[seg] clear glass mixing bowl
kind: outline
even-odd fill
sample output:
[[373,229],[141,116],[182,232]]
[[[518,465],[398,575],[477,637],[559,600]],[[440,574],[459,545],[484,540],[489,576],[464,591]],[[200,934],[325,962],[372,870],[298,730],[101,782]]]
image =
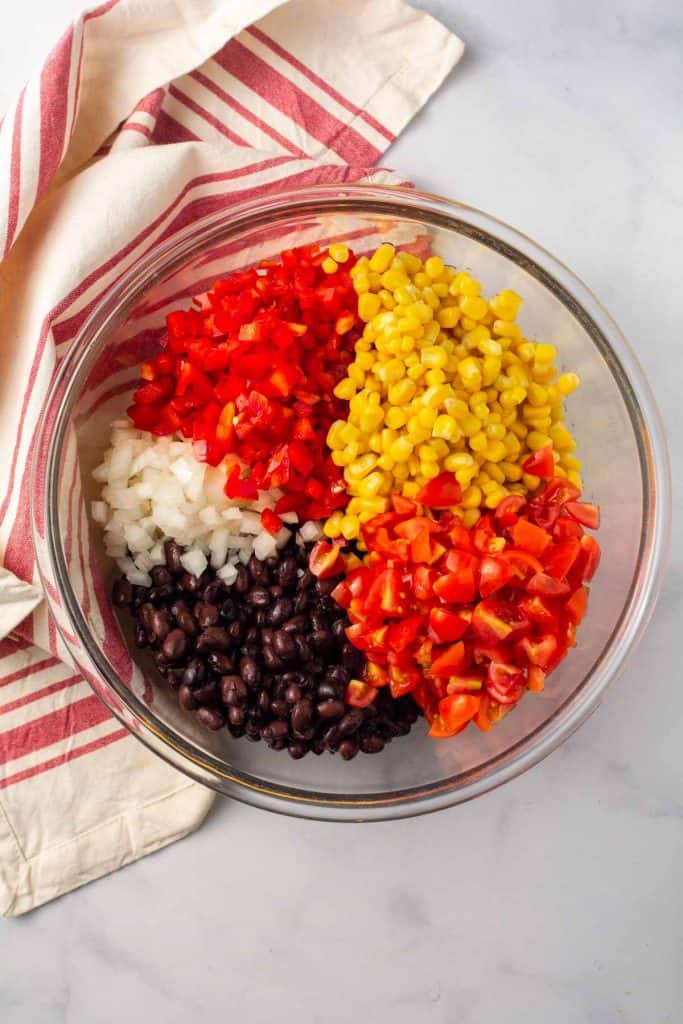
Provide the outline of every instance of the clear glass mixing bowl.
[[[510,227],[477,210],[415,191],[358,185],[312,188],[245,202],[194,222],[168,244],[154,244],[110,290],[85,323],[50,389],[38,434],[32,492],[32,515],[38,562],[51,612],[77,664],[105,704],[146,745],[187,774],[225,794],[271,810],[318,819],[377,820],[433,811],[475,797],[521,773],[551,752],[588,717],[622,669],[651,614],[663,573],[670,517],[670,490],[666,445],[654,400],[636,358],[614,322],[585,286],[549,253]],[[350,240],[357,250],[371,249],[381,238],[421,253],[430,250],[482,281],[487,295],[508,286],[525,298],[520,320],[527,335],[557,345],[561,366],[579,373],[583,385],[569,401],[569,419],[584,466],[586,497],[601,504],[603,557],[577,647],[552,676],[543,695],[530,695],[487,735],[470,728],[453,740],[431,741],[420,724],[377,756],[360,755],[349,764],[329,755],[295,761],[264,746],[204,731],[164,685],[152,684],[153,672],[142,657],[132,666],[127,646],[105,598],[113,570],[102,552],[98,527],[88,525],[87,508],[96,491],[89,475],[107,445],[109,421],[124,414],[137,363],[157,349],[165,312],[220,276],[294,245],[333,239]],[[73,541],[74,521],[90,534],[81,546]]]

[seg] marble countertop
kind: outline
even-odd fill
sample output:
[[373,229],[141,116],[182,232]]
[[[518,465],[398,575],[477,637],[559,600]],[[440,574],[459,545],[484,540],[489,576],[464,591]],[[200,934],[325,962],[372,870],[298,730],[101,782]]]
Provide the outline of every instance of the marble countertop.
[[[426,818],[364,826],[338,826],[279,817],[221,800],[196,835],[16,921],[0,921],[0,1019],[6,1024],[92,1024],[232,1020],[344,1024],[353,1019],[409,1024],[551,1024],[672,1024],[683,1019],[681,877],[681,661],[675,636],[683,600],[683,536],[675,526],[672,565],[651,627],[618,686],[587,724],[543,764],[498,791],[467,805]],[[683,237],[681,98],[683,94],[683,10],[677,0],[573,0],[478,0],[422,0],[421,5],[450,25],[469,45],[453,76],[384,159],[423,186],[480,207],[524,230],[570,265],[602,299],[634,344],[658,397],[669,435],[674,472],[683,469],[680,272]],[[35,65],[81,0],[34,0],[0,14],[0,108]]]

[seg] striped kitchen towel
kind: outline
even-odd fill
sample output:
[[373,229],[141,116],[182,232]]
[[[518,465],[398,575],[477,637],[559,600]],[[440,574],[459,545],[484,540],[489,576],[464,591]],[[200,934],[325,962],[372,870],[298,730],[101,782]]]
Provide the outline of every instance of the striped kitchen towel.
[[[76,670],[70,649],[42,601],[29,520],[29,475],[34,430],[50,379],[91,310],[121,274],[162,236],[167,239],[199,213],[264,191],[322,182],[401,180],[371,167],[459,59],[463,44],[433,18],[393,0],[111,0],[81,17],[57,44],[39,75],[22,90],[0,125],[0,317],[4,368],[0,406],[0,438],[7,454],[0,464],[0,838],[0,914],[16,915],[162,846],[194,829],[204,819],[213,795],[154,757],[111,716]],[[81,514],[75,543],[89,544]]]

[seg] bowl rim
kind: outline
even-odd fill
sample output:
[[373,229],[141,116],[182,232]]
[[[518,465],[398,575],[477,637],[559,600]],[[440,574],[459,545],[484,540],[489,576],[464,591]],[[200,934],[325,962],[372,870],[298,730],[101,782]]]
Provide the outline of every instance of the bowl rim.
[[[383,820],[427,813],[466,801],[498,787],[543,760],[595,711],[609,685],[615,681],[650,620],[663,579],[671,524],[671,480],[666,438],[654,397],[633,350],[615,322],[586,285],[548,250],[506,223],[471,206],[411,188],[360,183],[280,191],[233,204],[226,210],[190,224],[171,241],[152,249],[124,273],[87,317],[50,385],[35,436],[47,451],[46,475],[38,474],[38,460],[34,460],[30,490],[34,545],[47,561],[36,560],[49,608],[56,602],[45,577],[51,577],[78,642],[74,644],[55,614],[60,636],[104,704],[139,740],[185,774],[227,796],[279,813],[328,820]],[[610,639],[571,695],[541,724],[504,751],[465,773],[422,786],[384,793],[348,795],[312,792],[265,781],[244,771],[227,772],[223,764],[168,727],[119,678],[91,636],[70,585],[59,526],[58,475],[68,422],[78,389],[101,340],[145,290],[214,239],[275,222],[282,216],[351,211],[392,214],[461,232],[511,259],[543,284],[570,310],[607,361],[631,420],[638,449],[643,489],[643,530],[634,579]],[[39,502],[44,517],[46,545],[38,544],[36,513]]]

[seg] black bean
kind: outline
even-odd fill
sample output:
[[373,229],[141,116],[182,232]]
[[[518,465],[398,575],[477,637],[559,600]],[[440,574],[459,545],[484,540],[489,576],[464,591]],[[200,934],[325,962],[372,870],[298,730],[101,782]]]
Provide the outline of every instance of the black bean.
[[341,695],[341,689],[326,679],[319,683],[318,684],[316,690],[318,699],[321,701],[336,701]]
[[197,719],[208,729],[215,731],[225,725],[225,717],[218,709],[206,707],[201,707],[196,711]]
[[297,579],[297,567],[296,560],[290,556],[281,561],[278,567],[277,572],[280,585],[284,587],[289,587],[296,583]]
[[162,565],[152,567],[150,574],[154,587],[161,587],[172,583],[173,578],[171,573],[167,567]]
[[234,669],[234,660],[233,655],[219,652],[213,652],[208,655],[207,663],[212,672],[218,675],[223,675],[232,673]]
[[182,684],[184,673],[184,668],[167,668],[165,676],[170,684],[176,689]]
[[209,605],[214,605],[218,603],[224,591],[223,585],[220,580],[212,580],[204,586],[202,593],[202,601]]
[[247,687],[241,677],[237,675],[225,675],[220,682],[222,700],[226,705],[233,706],[241,706],[247,703],[248,697]]
[[284,630],[278,630],[273,634],[272,645],[275,652],[280,659],[290,662],[296,660],[299,656],[299,649],[297,644],[291,634]]
[[299,759],[305,756],[307,749],[306,745],[298,741],[294,741],[289,743],[288,747],[287,747],[289,755],[294,759]]
[[291,724],[293,732],[298,735],[304,735],[313,724],[315,712],[313,704],[308,698],[301,698],[294,706],[291,713]]
[[340,736],[337,725],[333,725],[323,733],[323,739],[326,748],[332,752],[336,752],[342,737]]
[[200,584],[199,578],[196,575],[185,572],[180,578],[179,583],[179,587],[184,593],[193,594],[199,590]]
[[285,692],[285,699],[288,704],[296,704],[301,698],[302,693],[301,688],[297,683],[292,683],[287,688]]
[[246,631],[244,638],[244,643],[247,645],[258,644],[260,637],[260,630],[255,626],[250,626]]
[[260,628],[264,627],[266,625],[267,617],[267,613],[268,609],[264,607],[260,608],[257,608],[253,615],[253,620],[256,626]]
[[183,683],[179,688],[178,693],[178,699],[180,706],[186,710],[194,710],[197,706],[193,693],[189,686]]
[[148,633],[151,633],[151,618],[154,613],[155,609],[154,605],[151,602],[147,601],[141,607],[138,614],[141,621]]
[[245,718],[245,713],[244,709],[238,706],[230,706],[228,710],[228,720],[231,726],[243,726]]
[[204,629],[208,627],[213,626],[219,621],[219,610],[215,605],[204,601],[199,601],[195,606],[194,611],[194,615],[200,628]]
[[134,639],[137,646],[141,648],[148,646],[147,632],[141,623],[136,623],[134,629]]
[[345,737],[350,735],[357,731],[364,719],[364,715],[362,710],[358,708],[354,708],[346,712],[346,713],[339,723],[338,727],[340,734]]
[[121,608],[129,606],[133,598],[133,588],[129,581],[124,576],[115,582],[112,593],[112,597],[114,605]]
[[198,658],[193,658],[188,664],[183,673],[183,683],[191,687],[198,685],[204,682],[206,675],[206,665]]
[[341,650],[340,656],[341,662],[344,668],[354,671],[359,665],[362,659],[361,653],[350,643],[345,643]]
[[267,613],[267,621],[271,626],[276,627],[280,626],[292,617],[293,603],[289,598],[280,596],[275,601]]
[[283,589],[280,585],[276,584],[269,587],[269,593],[271,597],[274,601],[282,597],[283,593]]
[[238,620],[230,622],[226,629],[226,631],[232,644],[236,646],[240,643],[244,633],[244,628],[242,623]]
[[217,703],[218,695],[218,691],[214,679],[204,683],[200,686],[194,688],[193,695],[197,703],[201,705],[213,705]]
[[289,704],[284,700],[277,700],[277,699],[270,702],[270,710],[275,717],[282,719],[287,719],[289,715]]
[[298,633],[308,628],[308,621],[304,615],[296,615],[283,624],[282,628],[285,632],[292,633]]
[[266,566],[271,572],[276,569],[280,558],[276,555],[272,555],[267,557],[264,561]]
[[167,636],[171,629],[171,618],[168,612],[155,609],[150,618],[150,628],[156,640],[161,641]]
[[326,748],[324,738],[321,736],[315,736],[311,742],[310,747],[311,750],[314,755],[319,755],[323,754]]
[[327,669],[325,679],[341,688],[345,688],[350,680],[351,676],[347,669],[340,665],[335,665]]
[[257,662],[251,657],[245,656],[241,658],[239,665],[239,673],[243,681],[248,687],[253,688],[257,686],[260,680],[260,671]]
[[171,540],[167,540],[164,544],[164,552],[167,566],[174,575],[181,575],[184,571],[180,559],[182,555],[182,550],[178,544]]
[[189,612],[182,612],[176,616],[176,620],[179,627],[190,637],[196,636],[199,630],[196,621],[191,613]]
[[261,690],[257,699],[257,707],[259,711],[264,717],[267,716],[270,709],[270,699],[266,690]]
[[228,651],[231,646],[230,638],[224,628],[217,626],[212,626],[203,630],[196,642],[196,648],[198,652],[217,651]]
[[317,651],[324,653],[329,653],[335,646],[335,641],[332,633],[326,630],[317,630],[312,632],[308,640],[311,646]]
[[372,754],[381,752],[385,746],[384,740],[379,735],[370,735],[365,737],[361,736],[359,742],[360,749],[365,753]]
[[279,658],[272,647],[273,646],[267,646],[262,649],[261,656],[264,666],[272,673],[281,673],[285,667],[285,663]]
[[264,739],[271,740],[281,740],[286,738],[288,734],[288,725],[284,721],[277,720],[262,728],[262,734]]
[[265,587],[256,585],[246,594],[246,600],[249,605],[255,608],[266,608],[270,603],[270,595],[268,591]]
[[265,563],[258,560],[255,555],[252,555],[248,564],[248,569],[253,581],[264,586],[270,585],[270,573],[268,567]]
[[271,644],[273,637],[275,631],[270,627],[264,626],[260,632],[260,638],[262,646],[267,646]]
[[343,643],[346,638],[346,629],[348,625],[348,620],[345,618],[338,618],[333,621],[331,629],[334,636],[337,641]]
[[164,656],[168,661],[172,662],[180,660],[187,650],[188,640],[186,635],[181,629],[177,628],[170,631],[162,643],[161,650]]
[[293,609],[296,615],[304,613],[310,605],[310,595],[304,590],[299,590],[294,599]]
[[301,636],[296,636],[296,643],[300,659],[305,663],[309,662],[311,659],[311,651],[309,646],[305,639]]
[[359,746],[357,737],[352,736],[347,738],[346,738],[339,744],[338,751],[343,760],[348,761],[354,758],[358,752],[358,748]]
[[345,713],[346,708],[343,702],[338,700],[326,700],[318,703],[317,708],[318,715],[321,720],[328,721],[332,721],[340,719]]

